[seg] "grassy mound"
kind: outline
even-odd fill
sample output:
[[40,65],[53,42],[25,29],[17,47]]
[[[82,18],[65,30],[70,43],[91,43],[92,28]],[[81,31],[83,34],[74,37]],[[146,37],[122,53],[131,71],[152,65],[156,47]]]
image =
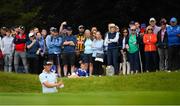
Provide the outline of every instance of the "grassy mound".
[[103,104],[107,105],[120,104],[180,104],[179,97],[180,99],[180,72],[164,73],[166,72],[148,73],[133,75],[124,76],[102,77],[90,77],[86,78],[70,79],[64,78],[62,79],[65,84],[65,88],[59,90],[59,93],[55,94],[41,94],[41,85],[38,78],[38,75],[17,74],[13,73],[6,73],[0,72],[0,105],[15,104],[19,105],[26,104],[24,105],[37,104],[41,105],[50,104],[59,104],[70,105],[74,104],[79,105],[85,104],[92,105],[96,104],[99,105]]

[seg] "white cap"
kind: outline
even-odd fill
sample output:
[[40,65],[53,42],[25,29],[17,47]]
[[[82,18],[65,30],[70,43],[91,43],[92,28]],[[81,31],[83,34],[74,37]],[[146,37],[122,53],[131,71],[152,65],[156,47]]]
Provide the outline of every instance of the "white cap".
[[29,37],[35,36],[34,35],[34,33],[29,33]]
[[156,21],[155,18],[151,17],[153,18],[150,18],[149,22],[154,21]]

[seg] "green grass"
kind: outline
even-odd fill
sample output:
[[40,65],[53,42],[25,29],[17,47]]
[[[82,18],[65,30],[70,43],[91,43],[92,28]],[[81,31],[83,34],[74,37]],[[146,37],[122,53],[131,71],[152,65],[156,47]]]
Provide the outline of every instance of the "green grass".
[[41,86],[37,75],[18,74],[10,73],[6,73],[0,72],[0,105],[45,105],[49,104],[54,105],[58,104],[67,105],[74,105],[72,104],[81,105],[102,105],[135,104],[139,105],[140,104],[165,104],[169,105],[176,104],[180,104],[180,72],[166,73],[165,72],[149,73],[125,76],[101,77],[94,77],[74,79],[70,79],[64,78],[62,79],[65,84],[65,88],[59,90],[59,93],[55,94],[41,94]]

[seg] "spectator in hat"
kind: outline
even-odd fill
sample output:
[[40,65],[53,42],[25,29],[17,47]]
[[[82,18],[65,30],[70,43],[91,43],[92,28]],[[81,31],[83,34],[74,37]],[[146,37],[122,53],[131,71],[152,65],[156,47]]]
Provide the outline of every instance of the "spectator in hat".
[[26,54],[28,62],[29,70],[30,73],[37,74],[38,72],[39,58],[37,54],[39,54],[40,50],[40,46],[38,41],[37,41],[34,33],[29,33],[29,40],[26,42],[27,50]]
[[26,44],[27,38],[25,32],[25,28],[24,26],[20,26],[17,32],[17,34],[14,39],[15,48],[14,61],[15,72],[18,73],[19,61],[20,57],[22,60],[25,72],[26,73],[28,73],[28,68],[26,56]]
[[64,76],[66,76],[67,78],[68,72],[68,65],[72,66],[71,67],[71,74],[74,72],[75,68],[75,51],[76,43],[77,41],[76,36],[73,35],[72,32],[73,31],[71,27],[67,27],[67,34],[63,39],[62,46],[63,44],[63,53],[62,57],[64,68],[63,67],[64,71]]
[[64,85],[62,81],[59,81],[58,83],[57,79],[56,74],[50,71],[52,64],[52,62],[48,61],[46,62],[44,62],[44,69],[40,75],[39,74],[39,79],[41,83],[42,87],[42,93],[54,93],[58,92],[57,88],[61,88],[65,86]]
[[168,68],[168,37],[166,27],[167,22],[166,24],[166,19],[161,19],[160,23],[161,27],[161,30],[158,32],[157,37],[157,43],[159,58],[159,69],[162,70],[167,70]]
[[179,56],[180,50],[180,26],[178,25],[177,24],[177,19],[174,17],[173,16],[170,20],[170,24],[167,28],[168,42],[168,67],[170,71],[174,71],[180,69],[180,64],[179,66],[180,60],[180,54]]
[[150,18],[149,22],[150,26],[153,28],[154,35],[155,33],[157,36],[157,34],[160,30],[162,28],[156,25],[156,21],[155,18],[151,17],[153,18]]
[[6,35],[2,40],[2,42],[1,47],[3,48],[1,48],[3,56],[4,56],[4,71],[7,72],[12,72],[12,62],[14,49],[14,45],[13,41],[14,39],[11,35],[11,30],[10,29],[6,29]]
[[56,71],[60,78],[61,74],[61,70],[60,61],[61,50],[62,40],[61,36],[59,36],[59,33],[57,29],[55,28],[51,28],[50,30],[51,34],[50,36],[46,38],[46,44],[48,51],[48,58],[49,60],[53,60],[53,63],[56,65],[57,69]]
[[107,33],[104,43],[105,46],[107,46],[107,59],[109,67],[111,65],[113,66],[115,70],[115,74],[117,75],[119,74],[118,59],[118,52],[119,48],[118,44],[119,38],[119,32],[116,32],[116,28],[115,26],[111,26],[110,28],[110,32]]

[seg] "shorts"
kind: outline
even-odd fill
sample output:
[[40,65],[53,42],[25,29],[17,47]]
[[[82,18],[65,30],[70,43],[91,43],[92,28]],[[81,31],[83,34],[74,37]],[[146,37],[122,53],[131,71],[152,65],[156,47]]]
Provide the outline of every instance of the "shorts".
[[75,65],[75,53],[63,53],[62,56],[63,65]]
[[93,62],[92,55],[93,54],[84,54],[83,59],[84,63],[92,63]]

